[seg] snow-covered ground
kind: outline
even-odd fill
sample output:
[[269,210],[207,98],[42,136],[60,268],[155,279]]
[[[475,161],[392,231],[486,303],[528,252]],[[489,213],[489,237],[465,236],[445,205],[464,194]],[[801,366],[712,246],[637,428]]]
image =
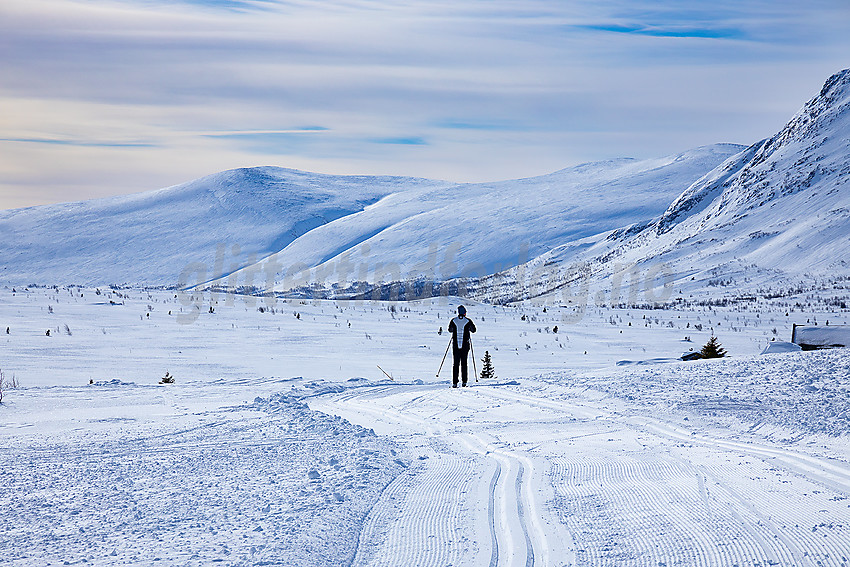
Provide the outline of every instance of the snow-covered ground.
[[[7,383],[0,411],[2,477],[0,563],[14,565],[583,565],[850,565],[850,353],[846,350],[759,355],[771,339],[789,340],[792,323],[848,324],[850,312],[798,297],[714,307],[683,305],[675,311],[589,307],[581,319],[558,304],[505,306],[465,303],[479,330],[473,337],[479,372],[485,349],[491,353],[497,378],[455,391],[448,387],[449,363],[435,376],[448,340],[444,330],[459,301],[454,297],[407,303],[277,300],[127,290],[64,288],[0,288],[0,368]],[[705,343],[714,333],[732,358],[684,363],[677,356]],[[176,377],[175,384],[157,384],[167,371]]]

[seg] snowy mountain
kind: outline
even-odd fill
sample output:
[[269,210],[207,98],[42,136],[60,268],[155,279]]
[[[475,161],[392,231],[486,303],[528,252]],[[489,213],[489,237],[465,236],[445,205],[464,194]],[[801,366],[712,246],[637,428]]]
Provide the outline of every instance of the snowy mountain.
[[7,244],[0,252],[1,279],[12,283],[117,285],[138,284],[173,286],[187,266],[200,265],[211,275],[236,270],[284,248],[318,226],[355,213],[395,192],[446,187],[445,183],[403,177],[345,177],[313,174],[281,168],[261,167],[224,171],[181,185],[141,194],[0,212],[0,232]]
[[[269,167],[228,170],[185,184],[137,195],[0,212],[0,232],[7,244],[0,252],[0,281],[10,283],[179,286],[210,285],[286,292],[310,286],[315,294],[357,293],[383,283],[417,280],[442,282],[460,278],[469,290],[497,301],[546,294],[576,279],[591,279],[603,288],[636,271],[665,275],[679,293],[718,293],[724,287],[739,293],[801,285],[820,279],[850,277],[844,254],[850,234],[850,69],[831,77],[820,91],[779,133],[748,148],[726,144],[709,146],[654,160],[621,159],[581,165],[539,177],[490,183],[464,184],[403,177],[333,176]],[[527,274],[534,274],[533,290],[525,290]]]
[[[690,186],[655,220],[608,233],[579,248],[570,242],[524,266],[541,272],[541,262],[552,267],[542,272],[553,284],[539,293],[546,293],[578,277],[577,266],[581,266],[581,276],[599,283],[616,275],[615,282],[633,270],[645,273],[654,266],[661,266],[677,293],[707,292],[714,296],[726,290],[744,295],[757,289],[777,291],[810,285],[817,281],[850,278],[850,267],[845,253],[850,243],[850,69],[833,75],[818,94],[803,107],[779,133],[736,154]],[[507,294],[494,289],[499,286],[493,278],[480,289],[496,296]],[[517,270],[504,276],[517,279]]]
[[185,184],[143,194],[0,212],[0,230],[7,245],[0,251],[1,281],[12,283],[174,286],[181,283],[205,283],[220,277],[224,285],[268,287],[275,275],[278,289],[293,285],[312,268],[311,279],[329,283],[341,280],[405,279],[417,270],[431,279],[473,274],[484,275],[514,266],[569,240],[579,239],[659,215],[682,189],[739,150],[738,146],[718,144],[655,160],[622,159],[579,166],[540,177],[495,183],[461,184],[401,177],[331,176],[272,167],[250,168],[222,172]]

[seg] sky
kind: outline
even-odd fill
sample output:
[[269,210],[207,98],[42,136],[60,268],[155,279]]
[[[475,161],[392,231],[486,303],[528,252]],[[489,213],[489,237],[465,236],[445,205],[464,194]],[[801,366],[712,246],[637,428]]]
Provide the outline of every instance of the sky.
[[1,0],[0,5],[0,209],[88,199],[163,188],[230,168],[273,165],[325,173],[406,175],[464,182],[518,178],[543,174],[581,163],[618,157],[658,157],[721,141],[748,145],[776,133],[833,73],[850,66],[850,3],[845,0],[716,0],[561,0],[291,0]]

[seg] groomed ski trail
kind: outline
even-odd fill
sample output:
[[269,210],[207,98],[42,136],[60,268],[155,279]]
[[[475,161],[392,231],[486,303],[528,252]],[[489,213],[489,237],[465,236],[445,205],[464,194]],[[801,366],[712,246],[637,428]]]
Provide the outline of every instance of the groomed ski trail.
[[448,565],[533,566],[627,566],[689,565],[715,567],[734,565],[850,565],[849,464],[792,448],[752,442],[707,431],[694,431],[639,412],[612,409],[605,402],[551,385],[521,387],[515,384],[480,385],[455,391],[444,384],[388,385],[355,388],[311,400],[313,409],[335,414],[406,443],[419,459],[386,490],[366,520],[354,566]]
[[[423,453],[416,472],[399,478],[387,489],[366,523],[354,566],[430,565],[487,565],[494,567],[562,566],[571,564],[571,541],[563,527],[545,506],[540,487],[546,485],[540,460],[511,449],[492,432],[462,425],[478,411],[468,414],[471,406],[483,411],[492,402],[481,392],[486,388],[453,389],[431,386],[406,386],[402,392],[396,387],[350,391],[310,402],[315,409],[336,414],[373,428],[379,433],[405,437]],[[559,552],[557,562],[552,555],[553,548]]]

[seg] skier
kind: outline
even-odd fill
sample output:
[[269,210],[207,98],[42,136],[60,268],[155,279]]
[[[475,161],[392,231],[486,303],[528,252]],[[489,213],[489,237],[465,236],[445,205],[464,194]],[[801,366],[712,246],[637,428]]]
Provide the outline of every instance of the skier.
[[466,317],[466,308],[462,305],[458,307],[458,316],[452,319],[448,327],[448,331],[452,334],[453,368],[453,387],[458,388],[458,379],[459,369],[462,376],[462,386],[467,387],[468,376],[467,357],[470,350],[471,343],[470,338],[470,334],[476,332],[476,328],[473,322]]

